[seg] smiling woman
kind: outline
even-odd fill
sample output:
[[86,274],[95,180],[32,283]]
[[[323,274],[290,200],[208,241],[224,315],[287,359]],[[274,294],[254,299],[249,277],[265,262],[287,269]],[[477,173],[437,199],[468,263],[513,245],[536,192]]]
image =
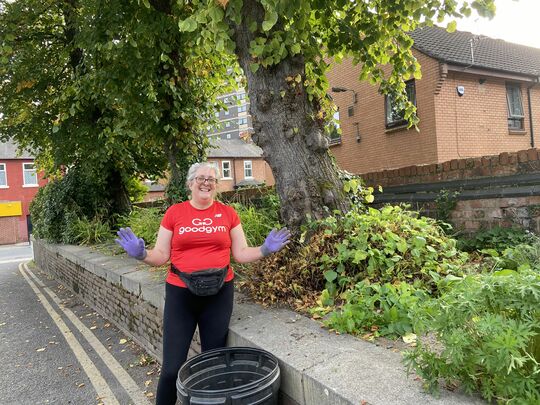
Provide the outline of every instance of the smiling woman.
[[146,250],[142,238],[137,238],[129,228],[120,229],[118,242],[129,255],[153,266],[160,266],[170,260],[171,264],[167,277],[163,327],[163,363],[157,394],[157,405],[176,404],[176,380],[179,369],[186,360],[190,344],[197,325],[199,329],[202,352],[225,346],[233,304],[234,286],[234,273],[230,263],[231,252],[237,262],[243,263],[256,261],[283,248],[289,242],[290,232],[285,229],[271,231],[262,246],[249,248],[238,215],[233,208],[215,200],[219,171],[215,164],[205,162],[192,165],[188,172],[186,185],[191,195],[190,200],[171,206],[163,217],[154,249]]

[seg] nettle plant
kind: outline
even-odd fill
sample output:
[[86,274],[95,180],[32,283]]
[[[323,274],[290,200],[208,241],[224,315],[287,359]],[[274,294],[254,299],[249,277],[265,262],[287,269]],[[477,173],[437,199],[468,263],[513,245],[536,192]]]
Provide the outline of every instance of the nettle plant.
[[451,382],[459,381],[468,392],[479,391],[487,400],[496,400],[500,403],[533,404],[540,403],[540,275],[537,271],[526,269],[521,271],[505,270],[486,274],[470,275],[455,283],[439,299],[428,301],[416,314],[419,330],[432,331],[440,343],[437,349],[419,341],[417,347],[406,355],[407,366],[423,377],[428,388],[436,390],[441,379]]

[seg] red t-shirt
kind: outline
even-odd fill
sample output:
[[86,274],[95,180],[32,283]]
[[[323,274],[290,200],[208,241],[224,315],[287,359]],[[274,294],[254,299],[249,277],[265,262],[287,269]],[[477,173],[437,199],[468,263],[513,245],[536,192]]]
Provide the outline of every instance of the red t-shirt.
[[[170,259],[176,268],[187,273],[210,268],[220,268],[229,265],[225,281],[230,281],[234,277],[232,268],[230,264],[230,252],[231,244],[230,231],[241,223],[237,213],[233,208],[216,201],[207,209],[200,210],[192,206],[189,201],[172,206],[167,210],[160,225],[173,232]],[[181,287],[186,287],[185,283],[175,274],[169,271],[166,282]]]

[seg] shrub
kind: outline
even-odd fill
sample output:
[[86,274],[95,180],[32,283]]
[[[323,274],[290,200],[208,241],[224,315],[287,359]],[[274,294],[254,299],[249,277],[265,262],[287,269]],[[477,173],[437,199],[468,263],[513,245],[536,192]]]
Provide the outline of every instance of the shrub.
[[474,251],[480,251],[486,249],[494,249],[498,251],[502,251],[508,247],[512,247],[522,244],[532,244],[537,238],[533,234],[521,228],[514,227],[512,228],[496,227],[491,229],[478,232],[472,237],[466,238],[466,237],[458,239],[458,249],[469,252]]
[[123,226],[129,226],[136,235],[144,240],[147,246],[151,246],[155,244],[160,225],[163,215],[163,210],[159,208],[142,208],[134,207],[132,211],[128,217],[121,220]]
[[418,312],[420,331],[432,330],[442,345],[438,350],[420,342],[417,347],[406,355],[407,366],[423,377],[428,387],[433,390],[437,389],[439,380],[460,381],[467,391],[477,390],[488,400],[496,400],[502,403],[531,404],[540,402],[540,308],[538,304],[540,297],[540,273],[529,270],[518,272],[506,270],[499,272],[468,276],[457,282],[438,299],[432,300]]
[[[402,336],[413,332],[414,316],[413,309],[430,297],[424,289],[418,289],[406,283],[388,284],[371,284],[362,280],[343,294],[344,304],[339,307],[329,314],[323,322],[326,327],[344,333],[344,332],[357,335],[366,333],[370,335],[395,337]],[[321,301],[324,301],[324,294]]]
[[112,239],[112,231],[108,221],[104,220],[99,215],[90,220],[84,218],[82,219],[77,218],[75,221],[71,222],[72,230],[72,239],[79,244],[89,245],[102,243]]
[[247,279],[243,284],[254,298],[265,304],[286,303],[300,309],[315,306],[320,293],[326,288],[326,298],[321,305],[332,306],[335,299],[342,299],[339,294],[364,279],[371,284],[378,284],[405,282],[420,288],[436,289],[436,281],[448,274],[462,274],[468,255],[457,250],[455,240],[447,237],[434,220],[396,206],[387,206],[380,210],[371,208],[359,210],[355,209],[344,215],[338,214],[319,221],[314,221],[305,232],[305,237],[288,248],[256,265],[250,266]]

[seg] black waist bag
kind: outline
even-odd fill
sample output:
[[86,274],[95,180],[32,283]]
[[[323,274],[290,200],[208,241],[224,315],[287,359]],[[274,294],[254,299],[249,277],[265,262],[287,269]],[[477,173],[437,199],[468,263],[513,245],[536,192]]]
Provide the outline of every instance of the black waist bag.
[[217,294],[223,285],[228,269],[228,265],[222,268],[214,268],[197,271],[190,273],[182,272],[173,265],[171,265],[172,272],[179,276],[193,294],[199,296],[209,296]]

